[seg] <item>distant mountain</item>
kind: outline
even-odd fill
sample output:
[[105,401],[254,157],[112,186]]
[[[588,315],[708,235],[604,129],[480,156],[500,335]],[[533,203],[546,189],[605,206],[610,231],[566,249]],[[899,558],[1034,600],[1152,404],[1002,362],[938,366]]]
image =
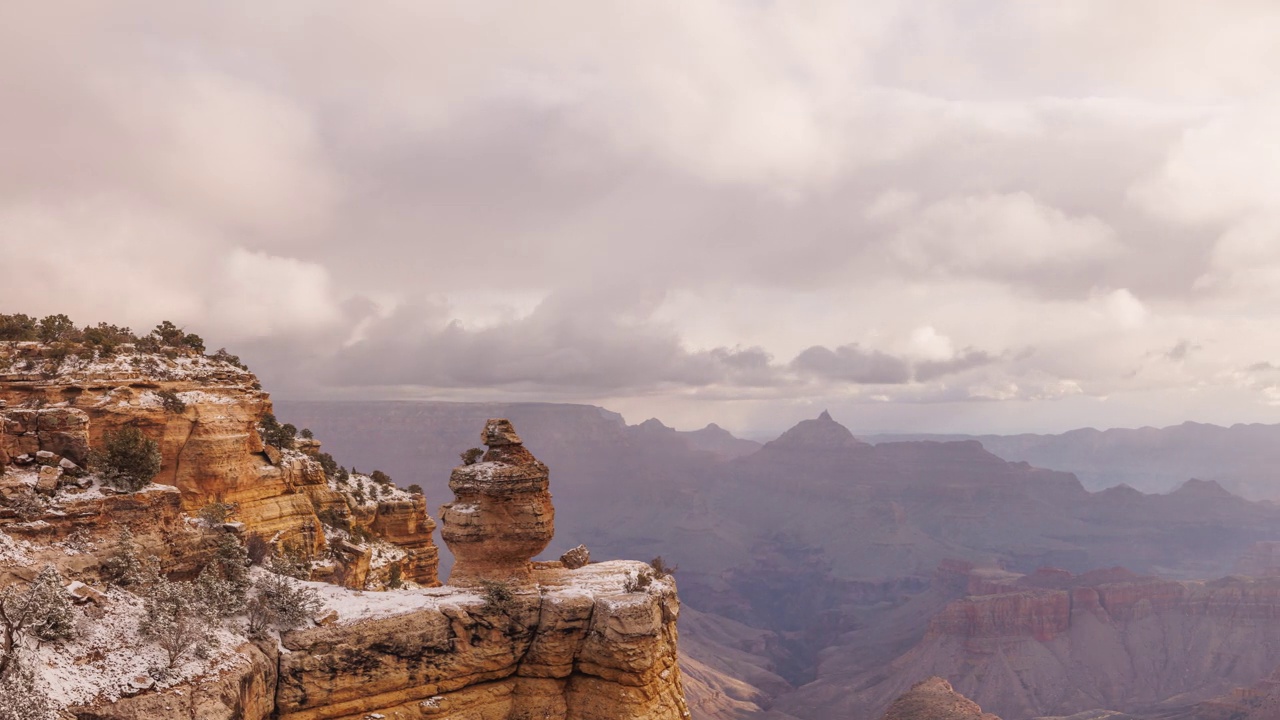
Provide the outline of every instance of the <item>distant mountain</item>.
[[1088,489],[1096,490],[1123,484],[1145,492],[1167,492],[1190,478],[1216,481],[1229,491],[1250,499],[1280,500],[1280,424],[1238,424],[1228,427],[1188,422],[1164,428],[1111,429],[1102,431],[1088,427],[1054,435],[1023,434],[1015,435],[874,435],[863,438],[874,443],[926,440],[941,441],[975,440],[997,456],[1010,461],[1024,461],[1036,466],[1074,473]]

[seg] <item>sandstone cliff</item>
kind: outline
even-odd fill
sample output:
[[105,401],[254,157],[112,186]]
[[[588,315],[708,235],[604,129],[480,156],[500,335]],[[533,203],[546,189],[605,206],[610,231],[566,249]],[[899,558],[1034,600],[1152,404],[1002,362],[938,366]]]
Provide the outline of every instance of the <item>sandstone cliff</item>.
[[[401,492],[385,494],[382,501],[358,501],[333,482],[315,456],[320,442],[308,441],[297,451],[282,451],[264,443],[259,427],[273,406],[254,375],[234,362],[189,351],[136,352],[127,344],[108,357],[89,349],[28,342],[0,342],[0,467],[14,470],[0,477],[0,525],[10,520],[9,533],[26,537],[55,537],[79,530],[103,540],[122,522],[138,532],[154,554],[176,564],[187,556],[170,531],[181,511],[190,515],[215,502],[232,507],[231,521],[279,546],[298,547],[306,557],[319,558],[331,550],[327,534],[353,532],[390,544],[394,560],[381,566],[395,567],[400,578],[423,585],[437,585],[437,552],[430,534],[434,528],[422,497]],[[112,509],[131,500],[108,500],[111,488],[93,487],[80,471],[88,468],[91,448],[99,446],[106,434],[124,426],[136,427],[159,445],[162,466],[152,482],[178,491],[164,514],[141,514],[137,524]],[[376,550],[359,543],[330,554],[348,566],[341,574],[352,587],[387,581],[388,569],[376,573]],[[29,492],[33,472],[53,484],[36,490],[54,501],[37,517],[16,518],[13,498]]]
[[[170,717],[209,720],[420,718],[486,720],[554,717],[590,720],[689,717],[676,655],[678,602],[673,579],[640,562],[614,561],[576,567],[532,561],[554,532],[547,468],[530,454],[506,420],[489,420],[482,438],[491,448],[481,462],[456,468],[456,500],[446,505],[442,531],[462,560],[454,572],[460,586],[436,587],[436,553],[424,499],[360,474],[328,473],[317,458],[319,442],[308,440],[292,451],[265,445],[259,430],[272,405],[249,373],[218,360],[192,354],[141,360],[59,364],[57,372],[22,372],[43,347],[32,343],[0,343],[0,368],[9,367],[0,387],[0,588],[27,583],[46,562],[72,580],[80,629],[73,638],[35,647],[48,694],[74,718],[112,720]],[[133,529],[142,555],[155,555],[165,575],[192,577],[207,564],[220,535],[266,537],[280,547],[301,547],[302,572],[322,601],[313,621],[270,642],[247,642],[242,619],[232,618],[219,627],[217,648],[157,674],[164,658],[154,641],[138,635],[143,599],[123,588],[105,588],[101,567],[122,527]],[[133,493],[113,490],[91,471],[90,456],[108,430],[130,424],[160,444],[162,470],[153,484]],[[220,525],[192,516],[215,501],[231,508],[230,522]],[[163,397],[172,393],[184,406],[166,408]]]

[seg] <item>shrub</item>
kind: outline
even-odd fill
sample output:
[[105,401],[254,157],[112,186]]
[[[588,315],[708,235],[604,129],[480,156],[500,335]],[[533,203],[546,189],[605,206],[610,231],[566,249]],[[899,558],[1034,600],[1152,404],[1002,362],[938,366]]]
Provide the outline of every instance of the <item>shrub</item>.
[[345,467],[339,466],[334,476],[335,481],[340,484],[346,484],[349,480],[350,474]]
[[390,566],[389,575],[387,586],[391,589],[400,589],[403,585],[403,580],[402,569],[399,563],[395,563]]
[[314,433],[308,428],[304,428],[299,431],[299,436],[305,439],[314,439]]
[[114,431],[108,431],[104,437],[103,447],[91,456],[91,463],[107,483],[119,489],[134,492],[149,484],[161,468],[162,459],[157,443],[149,439],[136,427],[126,426]]
[[645,591],[652,583],[655,578],[652,570],[648,568],[643,568],[639,572],[628,575],[623,584],[623,591],[627,593],[635,593]]
[[227,363],[239,368],[247,371],[248,367],[243,363],[239,357],[230,353],[225,348],[221,348],[210,356],[214,360]]
[[183,581],[174,582],[160,577],[147,593],[144,602],[145,614],[139,625],[139,632],[143,637],[156,641],[166,652],[167,664],[162,670],[172,669],[189,655],[204,652],[214,643],[214,613],[206,602],[201,590],[194,583]]
[[211,526],[217,526],[227,522],[230,515],[235,509],[234,505],[228,503],[218,502],[211,502],[202,507],[198,512],[198,517]]
[[259,578],[254,584],[254,592],[247,605],[248,630],[251,637],[263,637],[268,629],[287,630],[300,626],[324,605],[315,590],[298,585],[286,576],[269,573]]
[[650,566],[655,574],[656,578],[663,578],[672,576],[680,568],[676,565],[667,565],[662,556],[657,556],[650,562]]
[[38,682],[35,673],[30,666],[31,662],[23,655],[16,654],[6,670],[0,671],[0,720],[55,720],[58,716],[54,705]]
[[139,549],[130,530],[126,527],[121,527],[120,533],[112,555],[102,562],[100,566],[100,573],[107,582],[122,587],[134,586],[142,582],[144,571],[144,565],[142,560],[139,556]]
[[259,425],[261,435],[264,442],[281,449],[293,449],[296,435],[296,428],[290,424],[281,425],[272,413],[266,413]]
[[482,607],[482,612],[497,613],[495,612],[508,613],[513,609],[515,600],[515,591],[509,583],[491,580],[481,580],[482,592],[485,601]]
[[460,456],[464,465],[469,465],[476,464],[484,454],[484,449],[473,447],[461,453]]
[[415,483],[408,486],[406,489],[408,492],[420,495],[425,494],[421,485]]
[[71,341],[80,339],[80,334],[69,317],[64,314],[45,316],[39,323],[38,336],[40,341],[48,343],[59,341]]
[[17,654],[23,643],[23,639],[29,635],[43,641],[49,641],[71,637],[74,628],[72,607],[63,586],[62,577],[55,567],[48,565],[35,578],[25,590],[10,585],[0,592],[0,678],[4,678],[17,662]]
[[329,453],[321,452],[316,457],[317,462],[319,463],[324,471],[327,478],[333,479],[337,475],[339,467],[333,457]]
[[163,409],[167,412],[173,414],[182,414],[186,409],[187,405],[173,390],[161,390],[156,393],[160,399]]
[[38,324],[35,318],[22,314],[0,314],[0,340],[11,341],[32,341],[38,339]]
[[383,485],[390,485],[394,483],[391,477],[385,473],[379,470],[374,470],[369,477],[376,483]]
[[237,611],[242,605],[250,583],[249,573],[250,559],[247,549],[231,533],[220,533],[217,538],[214,559],[206,569],[212,568],[216,576],[227,583],[235,601]]
[[136,342],[136,338],[129,327],[121,327],[101,322],[96,326],[86,326],[81,333],[83,342],[87,345],[97,348],[103,356],[112,356],[120,344]]

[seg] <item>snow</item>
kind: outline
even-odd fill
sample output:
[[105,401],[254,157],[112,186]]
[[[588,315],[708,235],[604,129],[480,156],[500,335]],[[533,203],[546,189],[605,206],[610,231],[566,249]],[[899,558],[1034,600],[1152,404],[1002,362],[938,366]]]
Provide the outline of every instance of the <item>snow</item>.
[[359,620],[390,617],[430,609],[438,609],[445,606],[462,606],[479,604],[485,602],[481,596],[469,590],[447,586],[435,588],[406,590],[390,590],[375,592],[356,591],[332,584],[316,582],[300,582],[301,585],[315,589],[325,606],[322,615],[331,610],[338,613],[338,623],[345,624]]
[[20,566],[29,565],[34,561],[27,553],[31,545],[25,541],[16,540],[0,531],[0,565]]
[[[123,350],[111,357],[90,357],[79,354],[68,355],[57,368],[56,375],[67,380],[151,378],[165,380],[201,380],[216,374],[241,376],[247,383],[252,376],[249,372],[231,364],[198,354],[179,354],[173,358],[157,353],[140,353]],[[40,375],[47,365],[47,361],[41,358],[23,355],[21,351],[39,347],[40,343],[0,341],[0,374]],[[32,362],[31,367],[24,367],[28,361]]]
[[[53,700],[61,705],[86,704],[94,701],[111,702],[134,692],[130,687],[135,678],[146,675],[151,667],[162,667],[166,664],[165,652],[157,645],[144,640],[138,633],[138,623],[143,613],[143,601],[120,588],[106,591],[106,603],[100,616],[90,617],[78,609],[77,635],[70,640],[43,644],[36,652],[41,664],[40,673]],[[245,640],[225,629],[217,630],[218,645],[207,659],[193,657],[182,663],[156,684],[154,688],[161,689],[227,670],[248,661],[234,650]]]

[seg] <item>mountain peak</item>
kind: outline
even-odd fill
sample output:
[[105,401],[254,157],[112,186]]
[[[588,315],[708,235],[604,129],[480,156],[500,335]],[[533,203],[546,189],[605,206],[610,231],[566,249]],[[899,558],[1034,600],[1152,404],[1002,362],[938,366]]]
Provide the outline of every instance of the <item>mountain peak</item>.
[[848,429],[834,420],[828,412],[825,411],[816,419],[802,421],[782,434],[779,438],[767,444],[766,447],[781,447],[830,448],[864,446],[868,444],[856,439]]

